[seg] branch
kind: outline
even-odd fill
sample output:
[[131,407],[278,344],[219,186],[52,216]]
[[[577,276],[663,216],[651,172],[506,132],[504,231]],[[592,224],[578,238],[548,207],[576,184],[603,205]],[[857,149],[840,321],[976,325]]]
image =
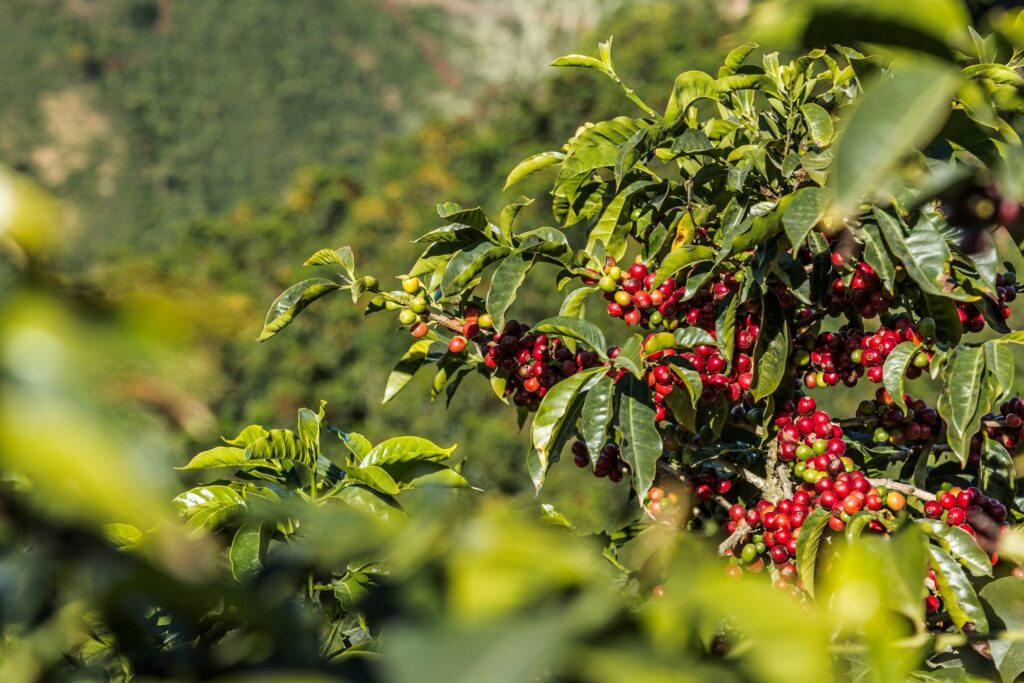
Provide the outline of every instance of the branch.
[[893,480],[881,478],[869,478],[868,481],[872,486],[879,486],[898,491],[905,494],[914,496],[925,501],[931,501],[936,499],[935,495],[929,492],[909,484]]
[[738,475],[762,491],[766,489],[767,485],[767,481],[763,478],[747,469],[729,462],[721,458],[716,457],[708,460],[707,462],[718,464],[725,469]]
[[737,525],[736,530],[719,545],[718,549],[719,555],[725,555],[726,551],[732,549],[751,529],[745,520],[740,520]]

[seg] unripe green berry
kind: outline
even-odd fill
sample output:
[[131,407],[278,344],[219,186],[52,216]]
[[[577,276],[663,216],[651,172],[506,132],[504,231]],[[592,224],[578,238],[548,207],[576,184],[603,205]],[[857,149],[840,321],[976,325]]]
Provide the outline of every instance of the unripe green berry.
[[608,275],[605,275],[600,278],[598,282],[598,286],[602,291],[609,292],[614,292],[618,288],[617,281]]
[[418,313],[424,313],[427,309],[427,304],[426,300],[422,297],[415,297],[410,303],[410,307],[413,312]]
[[399,322],[403,325],[407,326],[412,324],[417,321],[418,317],[416,313],[409,309],[403,309],[399,314]]

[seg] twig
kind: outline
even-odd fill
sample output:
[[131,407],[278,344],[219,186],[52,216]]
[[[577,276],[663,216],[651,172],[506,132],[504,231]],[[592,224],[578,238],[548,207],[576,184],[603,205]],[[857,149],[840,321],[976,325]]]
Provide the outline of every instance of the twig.
[[718,549],[719,555],[725,555],[726,551],[731,549],[752,529],[745,520],[740,520],[737,525],[736,530],[719,545]]
[[707,462],[718,464],[725,469],[738,475],[762,491],[767,487],[767,483],[765,479],[747,469],[729,462],[721,458],[716,457],[708,460]]
[[914,496],[925,501],[931,501],[936,499],[936,495],[912,485],[888,479],[878,478],[869,478],[868,481],[872,486],[880,486]]

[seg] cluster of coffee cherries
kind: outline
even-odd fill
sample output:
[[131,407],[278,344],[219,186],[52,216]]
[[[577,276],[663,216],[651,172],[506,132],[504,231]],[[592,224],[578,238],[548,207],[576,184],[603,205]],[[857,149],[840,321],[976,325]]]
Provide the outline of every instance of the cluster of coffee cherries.
[[[834,332],[806,333],[798,339],[793,351],[793,362],[803,371],[802,382],[808,388],[837,385],[841,382],[851,388],[862,376],[877,384],[883,380],[883,366],[891,351],[902,342],[909,341],[919,344],[935,335],[935,322],[930,318],[926,318],[917,323],[902,317],[891,327],[882,327],[870,333],[854,326],[847,325]],[[910,380],[919,377],[930,362],[930,351],[922,348],[913,359],[905,374]]]
[[880,387],[876,392],[875,399],[862,401],[858,406],[857,415],[867,426],[874,426],[872,438],[875,443],[911,447],[921,445],[939,435],[943,422],[937,411],[929,406],[921,399],[912,399],[907,393],[902,396],[907,409],[902,411],[894,402],[886,389]]
[[645,372],[645,380],[654,391],[653,398],[656,408],[658,422],[665,419],[665,397],[685,382],[664,359],[676,355],[686,360],[699,375],[702,384],[701,395],[702,400],[711,401],[720,394],[724,394],[728,401],[733,405],[742,403],[753,381],[752,356],[744,351],[737,351],[732,367],[727,369],[727,359],[715,345],[699,344],[691,350],[680,350],[669,348],[654,352],[647,356],[647,361],[651,364]]
[[[1010,308],[1007,304],[1015,300],[1017,293],[1015,272],[997,273],[996,280],[996,294],[999,305],[999,310],[1004,320],[1009,318],[1011,314]],[[978,306],[971,302],[957,302],[957,309],[960,321],[965,331],[972,333],[979,333],[985,328],[986,322],[984,316]]]
[[[885,291],[883,284],[875,271],[868,263],[862,261],[855,264],[847,283],[843,277],[837,277],[832,281],[830,292],[824,305],[831,316],[838,316],[852,310],[857,312],[863,319],[871,319],[888,310],[894,298]],[[844,267],[844,258],[837,252],[832,252],[832,262],[837,268]]]
[[[960,488],[946,483],[935,499],[924,502],[923,511],[926,517],[942,521],[950,527],[958,527],[975,537],[981,547],[992,554],[998,544],[999,535],[1003,532],[1008,513],[1006,506],[1001,502],[988,496],[977,487]],[[991,559],[994,565],[998,559],[993,555]]]
[[[1012,453],[1019,445],[1024,437],[1024,402],[1018,397],[1014,397],[1001,405],[998,413],[986,415],[982,420],[983,428],[988,438],[996,440]],[[972,438],[970,445],[970,455],[972,459],[980,458],[983,442],[981,432]]]
[[[664,327],[671,329],[677,328],[681,302],[685,294],[685,287],[678,287],[673,277],[666,278],[659,286],[655,287],[656,272],[652,272],[641,262],[635,263],[625,270],[619,267],[614,259],[607,259],[605,273],[596,282],[608,302],[607,311],[612,317],[621,318],[629,325],[650,328]],[[714,314],[713,304],[710,311]]]
[[580,371],[599,364],[600,360],[596,353],[582,350],[574,354],[559,338],[541,334],[530,334],[530,327],[513,320],[508,322],[503,330],[492,335],[484,353],[484,362],[489,369],[502,372],[506,377],[505,393],[518,406],[534,409],[552,385]]
[[[620,482],[629,471],[629,467],[621,458],[621,451],[617,444],[608,442],[602,449],[593,465],[593,474],[600,478],[606,477],[613,482]],[[583,468],[590,466],[591,460],[586,443],[581,440],[575,440],[571,447],[574,458],[574,462],[578,468]]]
[[726,494],[732,490],[733,482],[730,476],[724,475],[712,467],[685,468],[677,473],[670,485],[655,485],[650,488],[644,498],[645,509],[654,517],[665,516],[675,517],[681,512],[680,505],[692,502],[700,504]]

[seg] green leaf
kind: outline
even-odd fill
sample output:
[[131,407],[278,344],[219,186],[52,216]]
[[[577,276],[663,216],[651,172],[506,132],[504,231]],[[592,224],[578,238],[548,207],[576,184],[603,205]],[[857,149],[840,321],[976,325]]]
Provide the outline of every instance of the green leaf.
[[936,336],[938,341],[954,344],[958,344],[962,338],[963,330],[955,302],[949,298],[923,293],[922,302],[926,313],[936,321]]
[[958,527],[951,527],[938,520],[923,519],[918,522],[927,535],[938,543],[940,547],[967,568],[973,576],[992,576],[992,566],[989,556],[978,544],[974,537],[964,530]]
[[180,514],[189,519],[188,528],[193,532],[203,528],[213,530],[220,526],[235,514],[245,509],[247,505],[240,493],[226,485],[207,485],[193,488],[178,495],[173,501]]
[[1017,475],[1013,457],[1000,442],[983,434],[981,458],[979,465],[979,486],[991,496],[1004,501],[1014,500],[1016,489],[1016,481]]
[[414,477],[406,482],[401,483],[402,490],[411,489],[436,488],[469,488],[470,484],[460,473],[449,467],[444,467],[431,472]]
[[804,117],[809,132],[815,144],[821,147],[828,145],[832,140],[834,133],[834,129],[831,117],[825,109],[816,104],[809,102],[801,105],[800,109]]
[[948,277],[951,254],[945,239],[940,235],[928,221],[922,220],[906,235],[897,220],[887,212],[874,208],[874,216],[890,250],[903,264],[912,280],[928,293],[943,296],[950,296],[950,293],[944,290]]
[[688,107],[695,102],[702,99],[718,100],[718,92],[715,79],[708,74],[701,71],[688,71],[681,74],[676,78],[673,90],[664,115],[665,124],[668,125],[683,117]]
[[718,347],[717,341],[706,331],[701,328],[695,327],[687,327],[677,329],[674,334],[675,341],[679,347],[687,349],[692,349],[696,346],[701,345],[708,345]]
[[793,198],[783,213],[783,226],[791,244],[797,246],[802,244],[807,234],[822,218],[827,207],[828,195],[824,188],[812,187],[806,187],[798,190],[793,194]]
[[506,190],[519,182],[528,176],[536,172],[560,163],[564,160],[565,154],[555,151],[536,154],[520,162],[511,172],[507,178],[503,189]]
[[581,342],[591,349],[597,352],[602,359],[606,358],[606,342],[603,334],[597,326],[590,322],[582,319],[559,316],[540,321],[530,330],[535,333],[543,333]]
[[981,347],[960,346],[956,348],[947,368],[943,392],[949,394],[949,427],[957,434],[965,434],[978,405],[981,386],[984,378],[985,358]]
[[190,460],[188,464],[176,469],[189,470],[223,467],[238,467],[245,464],[245,449],[225,446],[215,448],[199,453]]
[[623,460],[630,466],[632,485],[641,501],[654,480],[657,462],[662,454],[662,441],[655,424],[655,410],[646,384],[632,375],[625,375],[618,382],[617,400],[618,426],[623,436],[622,453]]
[[605,376],[598,379],[585,396],[581,416],[581,431],[591,457],[592,462],[596,462],[599,454],[607,440],[607,428],[611,421],[614,411],[613,399],[614,391],[614,383],[611,377]]
[[635,120],[629,117],[621,116],[607,121],[603,121],[585,129],[571,141],[568,154],[564,160],[559,175],[559,181],[563,182],[569,178],[601,168],[612,168],[618,157],[619,146],[627,142],[640,128],[650,124],[642,120]]
[[103,525],[103,534],[109,542],[119,549],[124,550],[134,550],[140,548],[145,535],[137,528],[131,525],[122,523],[114,523]]
[[875,83],[867,89],[838,139],[832,170],[832,179],[836,197],[833,212],[838,219],[858,213],[857,206],[888,177],[898,161],[910,151],[926,144],[940,129],[950,111],[952,97],[961,79],[954,69],[936,62],[917,60],[894,72],[892,77]]
[[815,579],[817,558],[822,536],[827,525],[831,512],[822,507],[816,507],[806,518],[800,529],[800,533],[797,539],[796,563],[798,574],[808,594],[814,597]]
[[719,303],[715,322],[716,334],[722,354],[726,361],[726,368],[724,372],[728,373],[732,360],[736,340],[735,323],[740,297],[737,293],[731,292]]
[[584,305],[586,298],[598,289],[595,287],[589,286],[576,289],[569,293],[562,302],[559,312],[559,317],[583,318],[585,310]]
[[710,247],[699,245],[685,245],[672,251],[663,259],[662,264],[658,269],[653,286],[658,286],[667,278],[673,276],[684,268],[697,263],[715,260],[717,251]]
[[734,74],[753,51],[759,47],[758,43],[751,42],[747,42],[731,50],[726,57],[717,75],[721,78]]
[[765,310],[763,317],[764,322],[755,346],[753,367],[755,371],[751,391],[756,401],[772,394],[781,383],[786,370],[790,349],[789,331],[782,307],[775,294],[765,296],[764,304]]
[[903,412],[907,407],[903,399],[905,374],[913,359],[922,347],[910,341],[904,341],[897,345],[886,359],[883,368],[883,382],[893,401]]
[[233,446],[244,448],[248,446],[254,441],[267,435],[268,431],[260,425],[250,425],[245,428],[233,439],[223,439],[226,444]]
[[359,466],[364,468],[373,465],[384,465],[417,461],[440,462],[446,460],[456,448],[457,444],[444,449],[426,438],[411,436],[403,436],[385,440],[366,453],[359,462]]
[[510,253],[510,248],[494,245],[488,242],[483,242],[470,249],[461,251],[452,258],[445,269],[441,284],[442,291],[448,295],[458,292],[471,284],[488,265],[504,257]]
[[318,411],[314,412],[306,407],[298,409],[297,428],[298,434],[306,451],[312,454],[314,458],[318,456],[320,451],[320,432],[325,413],[326,401],[321,400]]
[[989,627],[985,612],[971,583],[960,566],[948,553],[934,545],[928,544],[931,568],[935,571],[939,592],[951,617],[958,628],[963,629],[968,622],[972,622],[978,633],[988,633]]
[[889,292],[894,292],[895,274],[895,265],[886,247],[878,227],[871,223],[864,223],[859,230],[858,235],[864,244],[864,259],[875,271]]
[[577,54],[570,54],[556,59],[549,65],[556,67],[570,67],[594,69],[608,74],[607,66],[600,60],[594,57]]
[[348,433],[335,428],[331,430],[336,432],[341,440],[354,457],[361,460],[372,448],[372,444],[361,434],[352,432]]
[[314,301],[341,288],[339,284],[325,278],[316,278],[303,281],[288,288],[273,302],[267,315],[264,327],[257,341],[264,341],[272,337],[292,322],[297,314]]
[[350,280],[355,280],[354,259],[352,250],[350,246],[346,246],[335,249],[323,249],[319,250],[306,260],[303,265],[308,266],[331,265],[338,265],[342,266]]
[[505,322],[505,315],[515,299],[518,292],[534,262],[533,257],[520,253],[515,253],[504,259],[495,270],[491,278],[491,284],[487,294],[486,307],[493,319],[495,329],[503,329]]
[[233,538],[229,551],[229,557],[232,574],[238,582],[247,582],[253,580],[262,569],[265,546],[260,523],[247,523],[240,526]]
[[376,465],[368,465],[364,466],[350,466],[345,469],[346,480],[362,484],[380,492],[390,495],[395,495],[399,493],[398,485],[386,470]]
[[475,207],[467,209],[458,204],[450,202],[437,205],[437,212],[440,217],[454,223],[470,226],[482,231],[488,229],[488,221],[486,215],[480,207]]
[[643,363],[641,354],[642,350],[642,336],[634,334],[624,343],[614,361],[615,366],[627,369],[635,376],[639,378],[643,376]]
[[256,440],[245,450],[245,460],[290,460],[299,462],[307,465],[312,463],[311,454],[298,435],[289,430],[281,429],[274,429],[269,432],[267,436]]
[[994,403],[1001,403],[1008,399],[1012,393],[1015,375],[1015,363],[1012,352],[1006,346],[990,340],[984,343],[984,349],[986,360],[987,378]]
[[417,371],[421,368],[425,361],[432,341],[427,339],[420,339],[412,344],[396,365],[388,377],[382,403],[386,403],[396,396],[411,380]]
[[[980,597],[988,607],[993,619],[990,632],[1021,632],[1024,628],[1024,582],[1016,577],[1004,577],[987,584],[980,592]],[[988,641],[994,663],[1004,683],[1016,681],[1024,670],[1024,642],[1018,640],[1000,639],[996,638]]]
[[532,441],[538,464],[545,472],[550,463],[553,449],[558,440],[559,432],[567,418],[573,413],[573,405],[584,386],[598,375],[607,371],[605,368],[594,368],[573,375],[553,385],[541,401],[532,426]]

